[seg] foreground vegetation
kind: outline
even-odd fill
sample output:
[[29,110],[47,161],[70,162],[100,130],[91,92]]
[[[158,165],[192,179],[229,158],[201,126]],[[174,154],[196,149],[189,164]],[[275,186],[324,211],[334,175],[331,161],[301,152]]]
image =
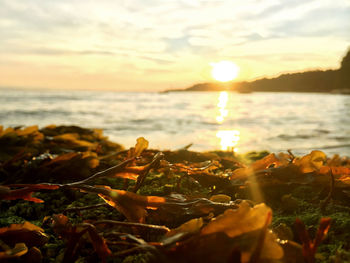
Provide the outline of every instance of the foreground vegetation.
[[34,126],[25,128],[0,128],[0,262],[308,262],[350,262],[350,158],[337,156],[327,157],[323,152],[313,151],[305,156],[297,157],[290,152],[276,154],[264,152],[236,156],[228,152],[192,152],[185,148],[177,151],[161,151],[148,149],[148,141],[138,137],[135,147],[126,150],[120,145],[109,141],[100,130],[93,130],[72,126],[51,126],[41,129]]

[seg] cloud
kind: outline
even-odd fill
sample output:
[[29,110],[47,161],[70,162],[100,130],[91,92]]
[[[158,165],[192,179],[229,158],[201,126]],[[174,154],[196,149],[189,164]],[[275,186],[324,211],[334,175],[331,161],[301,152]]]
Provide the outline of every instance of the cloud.
[[350,6],[347,7],[339,8],[333,7],[319,7],[311,10],[306,13],[305,16],[298,20],[290,21],[283,23],[273,29],[279,32],[285,32],[285,35],[290,36],[314,36],[333,37],[335,36],[349,40],[350,34],[350,25],[349,21],[350,17]]
[[[279,64],[286,64],[283,59],[295,57],[302,58],[299,54],[305,54],[305,67],[309,67],[321,61],[326,66],[332,67],[339,58],[329,59],[316,59],[325,56],[322,52],[340,56],[348,46],[350,31],[348,20],[350,16],[350,2],[346,0],[312,0],[308,1],[290,0],[248,0],[244,1],[218,0],[133,0],[123,1],[101,0],[97,2],[78,0],[53,0],[49,1],[31,0],[0,0],[0,58],[8,60],[51,67],[66,67],[77,71],[101,73],[105,71],[127,75],[137,72],[141,76],[153,71],[152,80],[163,82],[163,72],[173,72],[183,82],[200,81],[202,77],[195,69],[214,61],[237,57],[243,65],[249,63],[254,72],[253,76],[260,74],[262,65],[249,58],[254,57],[271,64],[265,74],[273,74],[273,68],[279,71]],[[317,43],[326,44],[323,49]],[[134,67],[124,67],[125,63]],[[140,78],[140,82],[149,80]],[[327,41],[335,44],[326,45]],[[285,67],[296,65],[291,63]]]

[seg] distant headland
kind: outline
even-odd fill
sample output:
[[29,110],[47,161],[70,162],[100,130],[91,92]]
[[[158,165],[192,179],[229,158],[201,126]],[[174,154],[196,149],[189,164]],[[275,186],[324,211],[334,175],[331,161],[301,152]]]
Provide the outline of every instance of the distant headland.
[[297,73],[283,74],[274,78],[264,78],[252,81],[235,82],[227,83],[200,83],[184,89],[174,89],[163,91],[166,92],[193,91],[223,91],[221,90],[235,91],[243,93],[258,92],[306,92],[339,93],[350,94],[350,48],[342,60],[339,69],[321,71],[323,70],[308,71]]

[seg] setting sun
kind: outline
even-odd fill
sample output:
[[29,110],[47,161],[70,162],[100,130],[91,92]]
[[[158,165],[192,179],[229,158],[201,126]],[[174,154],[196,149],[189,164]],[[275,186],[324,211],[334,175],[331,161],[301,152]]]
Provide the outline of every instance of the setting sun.
[[239,72],[239,67],[234,63],[230,61],[219,61],[221,62],[214,63],[210,63],[210,64],[212,67],[211,73],[213,78],[218,81],[223,82],[231,81],[237,77]]

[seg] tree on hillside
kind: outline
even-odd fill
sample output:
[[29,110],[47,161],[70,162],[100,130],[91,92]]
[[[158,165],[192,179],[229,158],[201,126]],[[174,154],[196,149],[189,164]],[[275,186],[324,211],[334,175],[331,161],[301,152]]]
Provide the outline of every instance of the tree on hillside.
[[338,87],[336,88],[343,89],[349,89],[350,91],[350,48],[347,53],[343,59],[342,58],[341,66],[339,70],[338,85]]

